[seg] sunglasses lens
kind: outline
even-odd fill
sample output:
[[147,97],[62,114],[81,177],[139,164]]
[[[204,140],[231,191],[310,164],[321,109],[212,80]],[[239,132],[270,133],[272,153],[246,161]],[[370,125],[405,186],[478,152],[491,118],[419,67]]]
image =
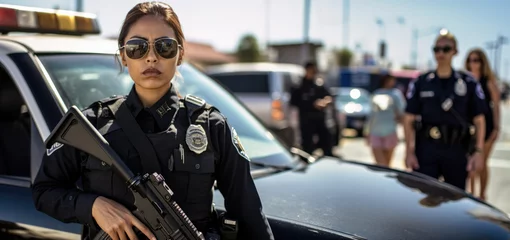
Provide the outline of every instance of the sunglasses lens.
[[126,54],[129,58],[134,59],[138,59],[143,57],[148,51],[149,47],[148,43],[144,40],[138,39],[133,39],[126,42],[125,48]]
[[447,46],[443,48],[443,51],[446,53],[450,52],[452,49],[452,47],[448,46]]
[[175,57],[178,51],[178,44],[176,40],[172,39],[159,39],[161,40],[157,40],[154,44],[156,51],[161,57],[169,59]]

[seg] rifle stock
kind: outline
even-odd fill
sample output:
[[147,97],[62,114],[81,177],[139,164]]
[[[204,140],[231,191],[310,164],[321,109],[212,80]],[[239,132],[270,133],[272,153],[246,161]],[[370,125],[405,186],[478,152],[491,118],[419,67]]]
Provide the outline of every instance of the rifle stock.
[[149,228],[155,235],[159,239],[182,240],[203,240],[204,236],[196,228],[173,199],[173,193],[159,173],[147,173],[142,176],[135,176],[127,166],[104,138],[88,120],[76,106],[72,106],[60,121],[45,142],[46,148],[50,148],[56,142],[70,146],[92,155],[100,160],[113,167],[114,170],[121,175],[134,195],[136,210],[132,213]]

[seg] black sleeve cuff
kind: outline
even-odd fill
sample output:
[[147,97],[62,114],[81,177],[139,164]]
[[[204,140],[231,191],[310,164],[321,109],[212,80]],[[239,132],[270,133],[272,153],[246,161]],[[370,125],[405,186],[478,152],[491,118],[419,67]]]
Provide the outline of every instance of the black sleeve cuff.
[[95,221],[92,216],[92,208],[93,204],[97,197],[99,197],[98,195],[87,193],[81,193],[76,197],[75,210],[76,217],[80,223],[85,224],[90,226],[94,226],[96,225]]

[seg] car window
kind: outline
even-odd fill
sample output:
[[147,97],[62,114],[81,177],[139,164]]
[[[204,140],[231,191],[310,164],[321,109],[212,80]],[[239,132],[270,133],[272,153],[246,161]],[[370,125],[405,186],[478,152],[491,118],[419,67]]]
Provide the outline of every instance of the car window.
[[[119,72],[119,68],[115,61],[114,55],[83,54],[60,54],[58,55],[41,55],[39,58],[49,73],[59,92],[65,100],[68,107],[75,105],[81,109],[85,108],[93,102],[114,95],[124,95],[129,93],[133,83],[127,71]],[[177,68],[179,72],[172,81],[181,95],[192,94],[202,98],[219,109],[227,119],[229,124],[235,128],[246,150],[252,161],[267,164],[287,166],[295,163],[290,153],[267,131],[265,127],[248,112],[234,97],[214,81],[186,63]]]
[[269,77],[268,73],[231,73],[227,74],[214,74],[210,76],[219,82],[234,93],[269,93],[270,89],[269,86]]

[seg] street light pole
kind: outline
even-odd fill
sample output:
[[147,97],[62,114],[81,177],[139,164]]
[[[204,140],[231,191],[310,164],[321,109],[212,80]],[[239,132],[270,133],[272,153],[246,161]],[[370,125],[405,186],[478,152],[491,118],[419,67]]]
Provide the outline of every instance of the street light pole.
[[348,48],[349,44],[349,0],[343,0],[344,5],[343,8],[343,44],[345,48]]
[[304,43],[302,49],[302,58],[304,61],[308,61],[310,57],[309,44],[309,32],[310,12],[310,0],[304,0],[304,22],[303,26],[304,36]]
[[76,0],[76,11],[81,12],[83,12],[83,0]]
[[412,38],[412,42],[411,46],[412,48],[411,52],[413,52],[412,57],[412,63],[414,68],[417,68],[418,66],[417,60],[418,58],[418,39],[421,37],[427,36],[433,34],[438,33],[444,28],[440,27],[434,27],[436,28],[428,29],[428,31],[424,32],[415,28],[414,30],[413,28]]

